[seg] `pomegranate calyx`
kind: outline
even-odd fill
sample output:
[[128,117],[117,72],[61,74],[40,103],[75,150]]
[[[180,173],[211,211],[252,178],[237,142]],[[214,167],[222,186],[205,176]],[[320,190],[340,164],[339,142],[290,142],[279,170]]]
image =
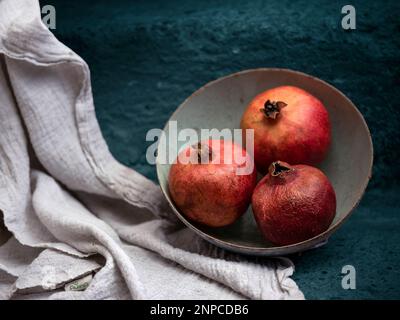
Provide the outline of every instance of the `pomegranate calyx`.
[[269,172],[273,177],[280,176],[286,173],[294,170],[290,165],[284,162],[280,161],[276,161],[271,164],[269,168]]
[[213,153],[209,145],[201,142],[198,142],[195,147],[194,147],[197,153],[197,157],[199,165],[200,164],[204,163],[208,163],[212,160],[213,154]]
[[273,101],[267,100],[264,104],[264,108],[260,109],[268,118],[275,119],[279,114],[282,108],[286,107],[288,105],[284,102],[280,101]]

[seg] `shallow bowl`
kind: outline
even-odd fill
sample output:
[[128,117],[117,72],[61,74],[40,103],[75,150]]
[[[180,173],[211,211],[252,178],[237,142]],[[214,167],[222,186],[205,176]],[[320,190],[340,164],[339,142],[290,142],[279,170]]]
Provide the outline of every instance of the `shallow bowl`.
[[191,128],[197,132],[201,129],[231,129],[240,128],[240,119],[248,103],[259,93],[267,89],[283,85],[293,85],[301,88],[311,93],[321,100],[328,110],[332,127],[332,142],[328,155],[319,167],[329,178],[335,190],[337,198],[337,208],[336,215],[329,229],[319,235],[305,241],[285,246],[275,246],[264,239],[258,229],[253,216],[251,206],[245,214],[240,219],[230,226],[219,228],[212,228],[200,225],[187,219],[173,203],[168,190],[168,178],[170,165],[159,160],[171,152],[176,153],[185,143],[178,143],[176,147],[169,143],[170,132],[168,122],[164,130],[167,139],[161,139],[158,146],[157,169],[158,178],[162,191],[173,210],[183,223],[203,238],[224,249],[245,254],[270,256],[288,254],[303,251],[323,245],[328,239],[346,220],[359,202],[366,188],[371,175],[373,159],[373,148],[369,130],[363,117],[356,107],[345,95],[328,83],[309,75],[300,72],[284,69],[271,69],[263,68],[244,71],[223,77],[209,83],[202,87],[185,100],[172,115],[169,121],[176,121],[178,131],[184,129]]

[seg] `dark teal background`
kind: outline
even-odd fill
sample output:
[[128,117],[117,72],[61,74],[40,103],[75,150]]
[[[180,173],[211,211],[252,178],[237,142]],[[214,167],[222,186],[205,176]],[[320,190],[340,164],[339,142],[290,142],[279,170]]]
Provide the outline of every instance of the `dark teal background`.
[[[354,214],[323,248],[292,257],[296,266],[295,279],[307,298],[322,299],[400,299],[400,222],[399,217],[400,137],[398,133],[400,122],[400,36],[400,1],[351,1],[357,12],[357,30],[345,31],[340,27],[342,6],[349,3],[341,1],[289,1],[285,0],[257,1],[90,1],[48,0],[40,3],[54,5],[57,13],[57,29],[52,31],[58,38],[86,60],[91,70],[97,116],[111,151],[117,159],[156,181],[155,168],[147,164],[145,157],[146,146],[145,135],[150,128],[162,128],[175,108],[192,92],[210,80],[244,69],[263,67],[278,67],[289,68],[312,74],[334,85],[352,99],[366,119],[372,133],[375,151],[373,179],[363,200]],[[341,286],[341,268],[348,263],[355,266],[357,273],[357,290],[344,290]]]

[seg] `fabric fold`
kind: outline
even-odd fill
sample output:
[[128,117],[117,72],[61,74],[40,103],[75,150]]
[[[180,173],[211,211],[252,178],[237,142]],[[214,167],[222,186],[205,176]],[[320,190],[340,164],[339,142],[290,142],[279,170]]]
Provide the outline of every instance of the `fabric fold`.
[[[291,277],[295,268],[290,260],[281,258],[270,259],[252,258],[229,253],[206,242],[177,221],[157,185],[137,172],[124,166],[113,158],[102,136],[96,117],[91,87],[89,66],[81,58],[60,42],[41,22],[38,0],[1,0],[0,8],[0,210],[3,214],[4,224],[14,236],[0,248],[0,298],[29,299],[293,299],[303,299],[303,295]],[[88,274],[95,275],[85,291],[63,291],[63,284]],[[50,268],[54,276],[49,283],[43,275],[45,268]],[[101,264],[93,257],[103,256]]]

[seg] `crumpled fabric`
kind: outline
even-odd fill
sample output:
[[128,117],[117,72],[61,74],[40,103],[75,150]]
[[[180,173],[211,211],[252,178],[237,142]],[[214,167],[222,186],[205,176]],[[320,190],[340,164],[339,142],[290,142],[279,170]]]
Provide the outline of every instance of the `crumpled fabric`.
[[[79,56],[57,40],[41,21],[39,4],[37,0],[0,0],[0,208],[4,224],[11,236],[5,237],[5,231],[0,228],[3,238],[8,238],[0,247],[0,299],[304,299],[303,295],[291,277],[295,269],[290,260],[285,258],[251,258],[227,252],[208,243],[181,224],[171,212],[158,186],[140,174],[116,161],[107,148],[96,119],[88,65]],[[88,275],[94,276],[84,291],[65,291],[66,284]]]

